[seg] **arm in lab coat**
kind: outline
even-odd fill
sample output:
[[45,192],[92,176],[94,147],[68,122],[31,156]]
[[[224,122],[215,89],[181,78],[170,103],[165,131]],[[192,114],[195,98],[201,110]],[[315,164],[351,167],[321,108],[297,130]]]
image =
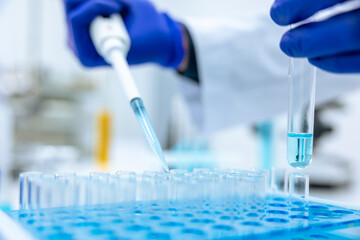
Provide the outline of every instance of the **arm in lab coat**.
[[[288,88],[288,67],[289,59],[281,51],[278,44],[280,38],[285,29],[275,25],[268,16],[260,16],[254,20],[240,21],[188,20],[185,24],[189,30],[194,42],[197,60],[200,81],[200,85],[190,81],[182,81],[184,95],[187,101],[191,113],[198,127],[205,132],[210,132],[241,124],[259,122],[268,120],[277,115],[287,111]],[[360,75],[338,75],[326,73],[319,70],[318,74],[317,97],[318,104],[336,97],[360,86]]]

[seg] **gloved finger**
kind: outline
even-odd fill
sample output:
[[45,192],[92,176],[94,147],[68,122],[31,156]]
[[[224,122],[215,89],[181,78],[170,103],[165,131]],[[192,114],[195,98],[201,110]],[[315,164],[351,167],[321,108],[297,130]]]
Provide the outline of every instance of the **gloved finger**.
[[294,23],[299,22],[306,19],[314,14],[320,10],[325,9],[334,5],[340,3],[347,1],[348,0],[276,0],[273,4],[270,11],[270,15],[274,22],[282,26],[287,25]]
[[339,73],[360,73],[360,50],[355,52],[331,56],[326,57],[314,58],[309,59],[309,62],[319,68],[330,72]]
[[86,1],[84,0],[63,0],[63,1],[65,8],[66,12],[69,12],[74,9]]
[[[101,59],[101,64],[103,65],[107,64],[97,52],[90,36],[89,29],[91,23],[97,16],[102,15],[109,15],[121,12],[122,6],[118,1],[98,0],[92,0],[85,2],[72,11],[68,16],[68,20],[70,23],[72,29],[70,30],[72,35],[75,40],[74,42],[76,46],[69,46],[74,49],[80,60],[83,65],[90,67],[99,65],[99,59]],[[86,43],[86,49],[82,44]]]
[[358,50],[360,49],[360,10],[356,10],[354,11],[338,15],[321,22],[315,22],[303,25],[289,31],[284,34],[281,40],[280,45],[281,50],[286,54],[292,57],[305,57],[312,58],[331,55]]
[[92,1],[87,1],[82,4],[72,11],[69,15],[69,19],[70,19],[77,24],[86,23],[90,26],[91,21],[98,16],[102,15],[103,16],[107,16],[115,13],[119,13],[122,9],[122,5],[117,1],[99,0],[90,0]]

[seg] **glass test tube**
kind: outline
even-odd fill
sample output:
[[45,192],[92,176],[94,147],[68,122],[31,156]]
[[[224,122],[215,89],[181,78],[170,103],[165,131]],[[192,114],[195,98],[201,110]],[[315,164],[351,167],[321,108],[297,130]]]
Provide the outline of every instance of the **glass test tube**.
[[58,184],[59,189],[58,190],[60,194],[59,195],[59,200],[58,204],[61,206],[74,206],[76,203],[75,182],[76,174],[74,173],[55,173],[55,178]]
[[309,175],[304,173],[296,172],[289,174],[289,202],[291,208],[295,205],[298,207],[307,207],[308,200],[309,194]]
[[246,205],[250,207],[251,208],[256,207],[259,209],[264,209],[265,207],[266,200],[269,184],[269,172],[251,172],[245,177]]
[[287,154],[287,158],[290,165],[296,168],[303,168],[309,165],[312,159],[313,141],[314,114],[315,102],[316,74],[316,68],[311,65],[306,59],[300,59],[290,58],[289,71],[289,91],[288,114]]
[[37,184],[38,190],[38,208],[49,208],[57,206],[55,204],[56,202],[59,198],[59,193],[58,189],[56,185],[55,179],[53,175],[43,175],[37,179],[35,183]]
[[75,205],[80,206],[84,206],[88,204],[88,195],[89,189],[88,191],[89,185],[89,177],[87,176],[77,176],[75,180]]
[[288,183],[287,178],[288,180],[288,174],[286,169],[278,168],[274,168],[274,166],[271,170],[271,175],[270,184],[271,192],[274,193],[284,192],[285,194],[288,190]]
[[19,209],[21,210],[25,210],[29,209],[30,200],[30,196],[32,195],[29,185],[29,177],[34,176],[39,176],[42,174],[39,172],[23,172],[25,173],[20,173],[19,178],[20,187],[19,196]]
[[1,167],[0,169],[0,198],[1,196],[1,184],[2,176]]
[[170,170],[170,174],[168,175],[169,183],[169,197],[172,205],[176,206],[183,200],[186,198],[186,189],[187,179],[189,175],[187,171],[177,170],[179,169],[173,169],[175,170]]
[[91,205],[102,204],[107,203],[108,198],[107,197],[108,193],[109,194],[107,186],[109,181],[110,174],[109,173],[99,172],[92,172],[90,173],[89,174],[89,178],[88,199],[88,204]]
[[134,202],[136,199],[137,184],[136,183],[136,176],[135,172],[129,171],[119,171],[115,173],[119,178],[120,183],[119,184],[120,189],[119,190],[119,201],[122,202]]
[[156,190],[155,177],[157,173],[152,171],[145,171],[142,176],[141,183],[142,190],[141,191],[141,200],[144,201],[155,201],[156,199]]

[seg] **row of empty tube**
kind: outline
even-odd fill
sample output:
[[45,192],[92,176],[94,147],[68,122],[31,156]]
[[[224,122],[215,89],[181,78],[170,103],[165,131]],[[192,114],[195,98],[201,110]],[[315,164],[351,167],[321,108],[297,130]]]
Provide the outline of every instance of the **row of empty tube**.
[[175,169],[168,173],[149,171],[139,174],[127,171],[119,171],[114,174],[99,172],[93,172],[86,176],[81,176],[74,173],[58,173],[54,175],[48,175],[37,172],[26,172],[20,174],[20,210],[60,207],[121,203],[133,204],[138,203],[164,203],[170,207],[177,207],[184,205],[210,206],[214,205],[243,207],[247,209],[250,205],[265,209],[267,198],[272,194],[285,194],[289,189],[289,205],[293,201],[306,205],[309,193],[309,176],[303,173],[291,173],[287,175],[276,169],[270,170],[209,169],[195,169],[191,172]]

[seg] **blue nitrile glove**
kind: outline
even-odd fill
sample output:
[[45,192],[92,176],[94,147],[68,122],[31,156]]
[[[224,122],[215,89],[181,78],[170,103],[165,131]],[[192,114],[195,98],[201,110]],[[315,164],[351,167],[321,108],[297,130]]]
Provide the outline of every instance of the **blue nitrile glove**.
[[157,63],[163,66],[168,67],[177,68],[183,59],[184,53],[182,42],[182,29],[181,24],[174,20],[165,13],[158,12],[150,1],[146,0],[64,0],[68,27],[68,43],[83,65],[88,67],[103,66],[108,65],[102,57],[97,52],[91,40],[89,32],[89,27],[92,21],[99,15],[108,16],[115,13],[121,13],[123,19],[131,40],[131,46],[127,58],[129,64],[138,64],[150,62]]
[[[286,32],[281,39],[280,46],[283,52],[292,57],[305,57],[309,59],[310,63],[322,69],[333,72],[342,73],[356,73],[360,72],[360,10],[354,10],[354,11],[343,13],[320,22],[314,22],[303,25]],[[299,22],[311,16],[321,10],[347,0],[275,0],[270,13],[273,20],[280,25],[286,25]]]

